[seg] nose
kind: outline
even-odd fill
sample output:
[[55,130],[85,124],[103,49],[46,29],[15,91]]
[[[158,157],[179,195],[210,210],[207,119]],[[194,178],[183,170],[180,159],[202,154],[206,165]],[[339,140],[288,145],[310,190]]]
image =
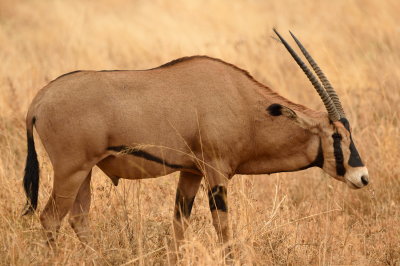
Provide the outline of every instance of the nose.
[[364,186],[368,185],[369,182],[368,177],[367,175],[363,175],[361,178],[361,180]]

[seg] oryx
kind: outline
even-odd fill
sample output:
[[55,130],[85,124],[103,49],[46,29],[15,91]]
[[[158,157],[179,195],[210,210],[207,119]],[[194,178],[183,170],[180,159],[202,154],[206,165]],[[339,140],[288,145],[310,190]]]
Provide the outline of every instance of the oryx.
[[24,186],[27,197],[27,213],[33,212],[37,206],[39,179],[39,167],[34,144],[33,131],[35,127],[54,168],[54,184],[51,196],[39,218],[51,244],[64,216],[70,211],[69,222],[80,239],[87,242],[89,235],[87,216],[90,206],[90,190],[91,170],[96,165],[117,184],[119,178],[134,179],[157,177],[180,171],[174,218],[174,229],[177,240],[181,240],[190,214],[195,196],[204,176],[208,187],[209,203],[214,225],[221,240],[230,241],[230,230],[228,224],[227,183],[235,174],[266,174],[300,170],[312,167],[319,167],[332,177],[344,182],[352,188],[361,188],[368,184],[368,172],[355,148],[349,123],[336,93],[321,70],[298,40],[292,35],[319,78],[320,82],[284,39],[275,31],[281,41],[307,76],[320,96],[328,113],[313,110],[289,101],[254,79],[248,72],[221,60],[204,56],[184,57],[153,69],[137,71],[77,71],[63,75],[51,82],[38,93],[29,108],[26,119],[28,152],[24,180]]

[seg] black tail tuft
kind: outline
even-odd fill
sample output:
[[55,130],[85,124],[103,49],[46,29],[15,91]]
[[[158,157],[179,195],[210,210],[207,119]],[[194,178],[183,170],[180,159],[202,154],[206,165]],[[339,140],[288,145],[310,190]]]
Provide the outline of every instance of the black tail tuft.
[[39,164],[35,147],[33,135],[31,130],[28,130],[27,135],[27,141],[28,147],[24,178],[23,181],[24,190],[27,197],[27,201],[23,215],[31,214],[36,210],[38,201],[39,179]]

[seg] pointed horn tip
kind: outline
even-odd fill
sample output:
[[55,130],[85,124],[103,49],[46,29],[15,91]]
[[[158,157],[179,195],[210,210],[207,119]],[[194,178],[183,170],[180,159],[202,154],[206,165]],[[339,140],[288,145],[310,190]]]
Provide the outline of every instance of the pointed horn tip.
[[[289,30],[290,34],[297,44],[302,52],[310,63],[312,65],[304,51],[305,49],[298,39],[297,39],[293,33]],[[335,107],[335,111],[333,113],[328,110],[328,114],[330,118],[334,121],[337,121],[341,116],[337,109]],[[284,45],[289,51],[292,55],[292,57],[295,57],[290,50],[292,50],[292,49],[280,35],[277,31],[275,27],[274,26],[273,30],[281,40]],[[329,94],[326,91],[324,87],[319,86],[317,86],[322,88],[322,89],[329,98],[330,105],[331,105],[335,106],[331,99]],[[301,68],[302,68],[304,73],[308,76],[308,75],[301,65],[297,62]],[[329,109],[326,105],[328,103],[324,102],[327,100],[322,99],[326,108]],[[320,93],[318,88],[313,84],[318,93]],[[314,82],[309,78],[312,84]],[[306,53],[308,54],[307,50]],[[296,57],[295,60],[297,61]],[[313,69],[315,70],[314,66]],[[309,70],[306,71],[309,72]]]
[[289,32],[292,37],[298,45],[302,45],[301,44],[295,35],[289,30]]
[[273,27],[273,30],[278,38],[271,37],[274,39],[286,46],[285,43],[285,41],[281,35],[280,35],[275,27]]

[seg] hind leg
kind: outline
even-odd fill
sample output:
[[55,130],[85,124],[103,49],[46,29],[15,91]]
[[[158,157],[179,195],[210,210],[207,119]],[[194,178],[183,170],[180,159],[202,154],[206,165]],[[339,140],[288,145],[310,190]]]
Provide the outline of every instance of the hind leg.
[[175,206],[173,222],[173,226],[175,238],[175,241],[171,242],[170,248],[172,252],[170,255],[169,262],[170,265],[176,265],[178,258],[176,251],[179,250],[180,245],[184,239],[184,233],[189,224],[189,220],[194,200],[201,183],[202,176],[193,174],[191,173],[181,172],[177,189],[176,194]]
[[40,216],[41,223],[45,230],[49,245],[54,246],[56,235],[59,230],[60,226],[62,220],[70,210],[75,200],[77,194],[82,184],[92,169],[84,170],[80,170],[67,173],[59,171],[55,169],[53,191],[43,211]]
[[193,174],[191,173],[181,172],[177,189],[176,193],[176,197],[173,223],[174,227],[175,238],[178,243],[183,240],[185,231],[188,226],[193,203],[201,182],[203,176]]
[[88,214],[89,214],[91,199],[91,190],[90,186],[91,178],[91,171],[81,185],[75,200],[72,207],[69,218],[69,222],[71,226],[77,235],[81,242],[87,244],[90,242],[91,236],[89,228]]

